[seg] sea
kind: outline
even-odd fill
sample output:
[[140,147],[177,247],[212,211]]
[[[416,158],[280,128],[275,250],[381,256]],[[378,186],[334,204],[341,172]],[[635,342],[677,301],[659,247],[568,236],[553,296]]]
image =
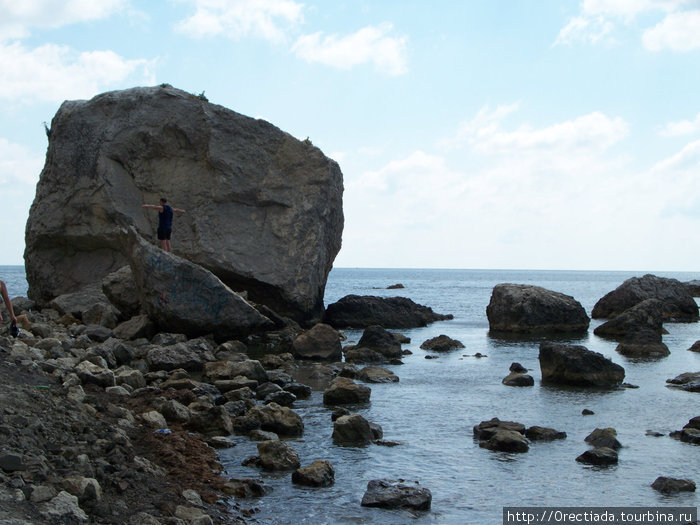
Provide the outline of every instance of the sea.
[[[304,419],[304,436],[289,440],[305,466],[318,459],[330,461],[335,471],[335,485],[324,489],[293,485],[289,472],[269,473],[241,464],[244,459],[257,454],[256,443],[243,436],[234,437],[235,446],[219,453],[228,477],[260,479],[269,490],[268,496],[235,502],[252,513],[252,524],[501,524],[504,507],[697,507],[700,496],[696,491],[664,496],[649,486],[658,476],[691,479],[700,485],[700,446],[683,443],[668,436],[700,413],[700,395],[667,387],[666,380],[685,372],[700,372],[700,354],[688,350],[700,337],[700,323],[667,323],[663,340],[672,353],[663,359],[629,359],[615,352],[616,343],[592,334],[602,320],[592,320],[587,334],[555,340],[600,352],[625,369],[625,382],[638,387],[603,390],[542,385],[538,359],[539,338],[503,338],[490,334],[486,311],[494,285],[501,283],[533,284],[575,297],[589,314],[597,301],[629,278],[651,273],[684,281],[700,279],[700,272],[567,271],[333,268],[324,294],[327,305],[348,294],[407,297],[442,314],[452,314],[455,319],[400,331],[412,340],[402,348],[411,352],[400,365],[385,366],[401,378],[398,383],[371,385],[371,403],[351,408],[383,429],[384,439],[401,443],[396,446],[343,447],[332,444],[332,409],[322,404],[322,385],[316,385],[310,399],[296,401],[293,408]],[[479,447],[473,436],[473,426],[493,417],[567,432],[566,440],[532,443],[528,452],[522,454],[494,452]],[[360,506],[369,480],[386,478],[419,485],[432,491],[432,509],[422,512],[394,511]],[[590,447],[583,439],[596,428],[614,427],[622,447],[617,465],[608,467],[587,466],[574,460]],[[502,384],[512,362],[523,364],[536,381],[532,387],[509,387]],[[438,354],[419,348],[424,341],[442,334],[461,341],[466,348]],[[0,278],[5,280],[12,296],[26,293],[23,267],[0,267]],[[356,343],[363,332],[346,329],[346,344]],[[582,409],[592,410],[595,414],[582,416]],[[402,289],[387,289],[394,284],[404,285]]]

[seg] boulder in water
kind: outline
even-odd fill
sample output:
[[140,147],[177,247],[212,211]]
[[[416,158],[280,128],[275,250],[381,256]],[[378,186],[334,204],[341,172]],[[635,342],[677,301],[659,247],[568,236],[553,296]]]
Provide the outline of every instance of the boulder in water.
[[570,345],[548,342],[540,343],[539,360],[543,382],[575,386],[610,387],[618,386],[623,382],[625,374],[624,369],[599,353],[593,352],[582,346]]
[[499,284],[493,288],[490,302],[486,310],[490,328],[494,332],[534,333],[541,332],[584,332],[588,330],[590,320],[581,304],[572,297],[537,286],[517,284]]
[[432,499],[432,495],[429,489],[420,487],[417,482],[413,485],[407,485],[401,480],[373,480],[368,483],[366,491],[362,498],[361,505],[367,507],[377,507],[390,509],[430,510]]
[[373,296],[366,296],[348,295],[327,307],[324,318],[325,322],[336,328],[362,328],[374,325],[379,325],[385,328],[407,328],[422,327],[436,321],[453,319],[452,315],[445,315],[436,313],[429,307],[420,305],[407,298],[401,297],[384,298]]

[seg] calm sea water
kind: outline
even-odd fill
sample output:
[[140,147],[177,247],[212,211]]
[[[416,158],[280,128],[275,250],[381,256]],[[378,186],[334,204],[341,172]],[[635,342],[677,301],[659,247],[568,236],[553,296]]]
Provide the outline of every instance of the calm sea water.
[[[316,459],[330,459],[337,475],[334,487],[315,489],[292,485],[290,473],[266,473],[240,464],[244,458],[257,454],[256,443],[237,436],[236,446],[221,453],[228,476],[261,478],[273,491],[263,498],[238,502],[245,507],[258,509],[255,521],[264,524],[499,524],[503,506],[698,506],[697,492],[663,497],[649,486],[660,475],[692,479],[700,484],[700,447],[672,440],[667,433],[681,428],[692,417],[700,415],[700,395],[667,388],[665,381],[681,373],[700,370],[700,354],[687,350],[700,336],[700,324],[667,324],[664,339],[672,354],[660,360],[634,361],[615,353],[616,344],[593,335],[593,329],[601,322],[593,320],[587,336],[563,340],[604,354],[626,369],[626,381],[640,388],[604,391],[541,386],[538,359],[539,340],[512,341],[490,337],[485,311],[494,285],[505,282],[534,284],[575,297],[589,313],[597,300],[628,278],[644,274],[625,272],[357,269],[334,269],[330,275],[325,298],[327,305],[348,294],[408,297],[439,312],[454,314],[454,319],[402,332],[413,341],[404,347],[414,352],[401,365],[389,366],[400,378],[400,383],[372,386],[371,403],[356,410],[366,418],[382,426],[385,439],[404,443],[396,447],[349,448],[332,445],[331,410],[323,406],[320,388],[307,400],[297,402],[295,408],[305,422],[305,436],[291,441],[306,466]],[[473,438],[472,426],[492,417],[567,431],[568,439],[551,443],[533,443],[526,454],[497,453],[480,448]],[[432,510],[417,514],[360,507],[368,481],[379,478],[401,478],[432,490]],[[596,427],[616,427],[621,444],[619,465],[601,469],[576,463],[575,458],[590,447],[583,440]],[[461,341],[467,347],[427,361],[420,343],[442,333]],[[529,368],[536,382],[535,387],[515,388],[500,384],[514,360]],[[7,282],[12,297],[27,292],[22,267],[0,267],[0,277]],[[684,281],[700,278],[700,273],[654,273]],[[350,343],[358,340],[362,332],[346,331]],[[646,430],[662,431],[663,437],[647,437]],[[387,285],[402,283],[405,289],[387,290]],[[594,416],[581,416],[584,407],[595,411]],[[480,359],[472,357],[477,351],[489,357]]]

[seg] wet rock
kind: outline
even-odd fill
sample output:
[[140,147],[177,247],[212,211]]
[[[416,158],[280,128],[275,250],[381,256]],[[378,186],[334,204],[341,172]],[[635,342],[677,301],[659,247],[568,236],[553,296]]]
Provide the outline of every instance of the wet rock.
[[695,352],[700,352],[700,341],[697,341],[687,350]]
[[389,370],[388,369],[376,366],[366,366],[359,371],[358,378],[359,380],[370,383],[384,383],[399,382],[399,377]]
[[306,332],[304,332],[294,339],[293,344],[293,348],[296,356],[305,359],[340,361],[342,357],[342,348],[339,332],[329,325],[323,323],[319,323]]
[[512,372],[502,380],[502,383],[507,386],[521,387],[532,386],[534,385],[534,378],[527,374]]
[[525,425],[516,422],[506,421],[502,421],[497,418],[493,418],[490,420],[481,422],[473,427],[474,437],[481,440],[489,440],[498,430],[505,430],[514,431],[524,435],[526,429]]
[[582,411],[582,415],[586,416],[589,415],[594,415],[595,413],[595,412],[589,409],[585,409],[585,407]]
[[367,507],[377,507],[389,509],[408,509],[421,511],[430,509],[432,500],[432,495],[429,489],[420,487],[417,483],[413,485],[406,485],[403,480],[393,480],[383,479],[381,480],[373,480],[368,483],[366,491],[362,499],[361,505]]
[[284,407],[291,407],[296,400],[297,399],[295,395],[287,391],[282,390],[277,392],[273,392],[267,395],[264,399],[264,404],[276,403],[277,404]]
[[569,345],[547,342],[540,343],[539,359],[543,382],[576,386],[613,387],[623,382],[625,373],[624,369],[599,353],[590,351],[583,346]]
[[509,368],[510,372],[519,373],[523,374],[527,372],[529,370],[519,363],[515,362],[513,362],[510,366]]
[[500,284],[495,286],[492,292],[491,299],[486,311],[489,322],[490,330],[497,332],[531,333],[536,332],[584,332],[588,330],[590,320],[581,304],[572,297],[536,286],[515,284]]
[[289,470],[293,470],[300,467],[300,460],[298,454],[288,442],[276,440],[272,441],[263,441],[257,445],[262,467],[266,470],[270,471]]
[[323,398],[324,404],[329,405],[357,404],[370,402],[371,389],[366,386],[358,384],[348,378],[338,377],[331,382],[328,389],[324,391]]
[[700,392],[700,372],[691,373],[690,371],[679,375],[672,379],[665,380],[668,384],[667,386],[690,392]]
[[335,420],[334,423],[332,438],[335,444],[343,446],[365,446],[370,444],[373,438],[373,434],[369,422],[359,414],[343,415]]
[[269,395],[273,393],[280,392],[283,390],[281,386],[271,382],[267,382],[258,386],[256,390],[256,398],[260,400],[265,399]]
[[537,426],[530,426],[525,432],[525,436],[531,441],[550,441],[562,439],[566,439],[567,435],[566,432],[558,431],[552,428]]
[[512,430],[498,429],[486,440],[479,443],[480,447],[495,451],[522,453],[529,451],[529,441],[522,433]]
[[292,482],[300,485],[316,487],[327,487],[333,485],[335,472],[330,462],[325,460],[316,460],[308,466],[300,468],[293,472],[292,477]]
[[631,333],[641,331],[650,331],[662,335],[665,331],[663,327],[663,302],[655,298],[650,298],[637,303],[608,321],[595,328],[594,334],[599,336],[617,338],[623,338]]
[[399,359],[402,357],[401,346],[394,334],[377,325],[373,325],[366,328],[357,345],[345,348],[346,356],[346,362],[384,362],[394,359]]
[[595,447],[601,447],[610,448],[614,450],[619,450],[622,446],[617,439],[617,431],[613,428],[597,428],[587,436],[584,440]]
[[686,479],[679,479],[660,476],[651,484],[651,487],[660,492],[667,494],[671,494],[681,492],[694,492],[696,489],[696,485],[694,481]]
[[681,430],[679,437],[682,442],[691,443],[691,444],[700,445],[700,429],[696,428],[692,428],[688,427]]
[[304,424],[302,418],[296,413],[288,407],[283,407],[275,403],[271,403],[262,407],[258,406],[253,407],[248,413],[248,417],[252,418],[258,422],[258,427],[264,430],[272,432],[285,437],[293,437],[302,436],[304,429]]
[[425,341],[420,346],[421,349],[429,350],[433,351],[444,352],[456,349],[464,348],[464,345],[459,341],[451,338],[443,334]]
[[8,472],[25,471],[27,468],[27,464],[26,464],[22,455],[17,453],[9,452],[11,453],[5,453],[0,455],[0,467],[3,471]]
[[267,494],[269,491],[262,480],[250,478],[231,478],[223,488],[224,492],[239,499],[254,498],[261,497]]
[[659,333],[649,330],[638,330],[640,331],[631,332],[627,334],[622,342],[616,347],[616,351],[627,357],[638,358],[659,358],[669,356],[670,352],[667,346],[662,342],[662,338]]
[[617,288],[607,294],[596,303],[592,311],[592,318],[612,318],[621,314],[626,310],[649,298],[659,299],[663,304],[663,316],[665,320],[677,319],[682,320],[698,320],[698,308],[697,304],[685,285],[678,280],[659,277],[648,274],[640,278],[635,277],[627,280]]
[[597,465],[601,466],[617,464],[618,462],[618,455],[617,451],[606,447],[599,447],[587,451],[576,458],[577,462],[593,465]]
[[431,308],[420,305],[407,298],[401,297],[384,298],[373,296],[366,296],[348,295],[327,307],[323,321],[336,328],[360,328],[378,325],[388,328],[406,328],[421,327],[436,321],[452,319],[452,315],[436,314]]
[[285,385],[285,390],[295,395],[297,399],[307,399],[312,395],[312,390],[310,386],[298,383],[292,383]]

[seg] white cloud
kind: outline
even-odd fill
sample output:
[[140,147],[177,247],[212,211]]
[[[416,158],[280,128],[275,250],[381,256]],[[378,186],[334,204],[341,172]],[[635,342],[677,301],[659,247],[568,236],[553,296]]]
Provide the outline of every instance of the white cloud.
[[315,62],[342,69],[349,69],[360,64],[373,63],[377,69],[392,75],[401,75],[407,71],[407,59],[406,55],[407,37],[389,36],[393,28],[391,24],[386,23],[378,26],[365,27],[352,34],[346,36],[330,35],[324,36],[322,32],[302,36],[297,40],[292,49],[297,56],[309,62]]
[[673,137],[692,134],[700,131],[700,113],[698,113],[694,120],[685,120],[677,122],[673,122],[666,124],[660,132],[660,135],[669,137]]
[[68,98],[88,98],[100,92],[102,88],[129,80],[139,83],[143,82],[154,83],[154,78],[150,70],[154,62],[143,59],[128,60],[111,51],[77,52],[69,47],[52,44],[46,44],[30,50],[18,42],[5,45],[0,43],[0,63],[3,72],[0,76],[0,98],[20,100],[62,101]]
[[3,189],[3,193],[8,188],[16,183],[23,184],[36,184],[39,178],[39,174],[42,168],[44,160],[43,155],[32,152],[25,146],[21,144],[11,142],[4,138],[0,137],[0,185]]
[[700,48],[700,10],[678,12],[669,14],[664,20],[652,28],[645,31],[642,38],[645,47],[650,50],[655,51],[659,51],[665,49],[676,51],[688,51]]
[[0,41],[10,39],[23,38],[29,35],[31,27],[47,28],[58,27],[73,23],[84,22],[104,18],[129,6],[129,0],[65,0],[60,1],[52,0],[0,0],[0,12],[2,16],[0,20]]
[[181,21],[176,27],[178,31],[196,38],[221,35],[235,39],[246,37],[256,37],[276,43],[282,43],[286,38],[286,33],[289,27],[294,27],[303,21],[302,13],[303,5],[292,0],[192,0],[197,10],[193,15]]
[[578,41],[593,44],[603,41],[614,41],[614,33],[619,25],[630,26],[643,15],[660,16],[665,17],[654,27],[645,29],[642,36],[643,45],[650,50],[670,49],[677,51],[687,51],[700,47],[700,12],[697,8],[697,0],[584,0],[580,6],[580,13],[572,18],[560,31],[553,45],[569,45]]

